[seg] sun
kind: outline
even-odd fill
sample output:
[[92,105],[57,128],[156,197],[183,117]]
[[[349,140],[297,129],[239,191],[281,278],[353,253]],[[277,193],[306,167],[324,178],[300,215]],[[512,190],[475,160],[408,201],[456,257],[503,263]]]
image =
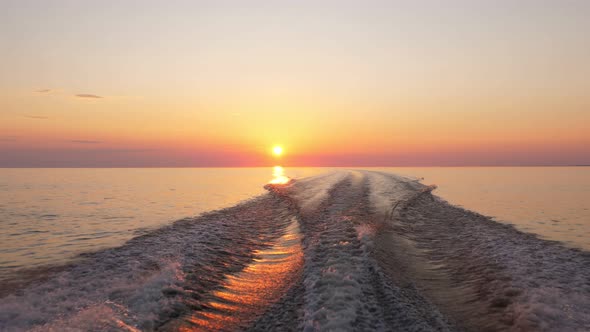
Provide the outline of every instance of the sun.
[[273,154],[274,155],[278,157],[282,155],[283,153],[283,149],[282,147],[277,145],[272,148],[272,152]]

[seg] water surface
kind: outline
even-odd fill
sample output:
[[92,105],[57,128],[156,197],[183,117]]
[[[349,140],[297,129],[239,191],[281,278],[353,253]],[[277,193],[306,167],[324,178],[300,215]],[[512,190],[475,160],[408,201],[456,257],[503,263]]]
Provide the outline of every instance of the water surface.
[[[204,212],[230,206],[266,192],[263,187],[272,177],[271,168],[200,168],[156,169],[0,169],[0,277],[21,268],[28,268],[66,262],[81,253],[119,245],[136,236],[184,217],[194,216]],[[300,177],[312,175],[322,171],[321,169],[301,168],[290,168],[286,175],[293,177]]]
[[[0,169],[0,279],[23,268],[60,264],[74,259],[78,254],[120,245],[131,238],[185,217],[194,216],[203,212],[230,206],[264,193],[263,186],[273,178],[274,168],[183,168],[179,169]],[[590,249],[590,167],[460,167],[456,168],[372,168],[376,170],[390,172],[423,179],[422,183],[439,185],[434,193],[456,205],[494,217],[499,221],[513,224],[520,230],[537,234],[546,239],[561,241],[569,246]],[[283,174],[294,179],[331,171],[329,168],[286,168]]]
[[[486,214],[505,215],[497,219],[523,229],[540,214],[567,220],[568,213],[583,220],[588,187],[580,184],[587,173],[584,169],[451,169],[388,169],[410,177],[394,175],[383,170],[351,170],[264,168],[248,169],[6,170],[2,179],[3,216],[2,251],[4,279],[0,279],[0,330],[196,330],[238,330],[333,329],[450,331],[461,330],[588,330],[590,252],[571,248],[538,237],[565,241],[587,231],[582,220],[580,228],[569,232],[567,222],[555,222],[564,232],[549,232],[543,227],[527,229],[537,237],[478,214],[462,210],[428,194],[433,187],[422,185],[416,178],[441,186],[435,193],[452,202],[476,211],[479,196]],[[272,194],[265,194],[261,186],[273,177],[294,177],[298,179],[265,186]],[[182,217],[220,208],[193,218]],[[566,243],[573,246],[584,241]]]
[[423,184],[435,184],[439,187],[434,193],[452,203],[494,218],[499,221],[512,224],[522,231],[538,234],[545,239],[560,241],[572,247],[590,249],[590,167],[439,167],[407,168],[384,168],[380,170],[424,179]]

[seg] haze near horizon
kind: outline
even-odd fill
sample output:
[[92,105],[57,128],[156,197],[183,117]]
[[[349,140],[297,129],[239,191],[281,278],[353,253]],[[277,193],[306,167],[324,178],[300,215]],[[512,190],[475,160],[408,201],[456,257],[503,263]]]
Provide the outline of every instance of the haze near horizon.
[[423,1],[409,2],[387,1],[174,1],[5,1],[0,2],[0,72],[0,167],[145,167],[168,166],[264,166],[276,163],[270,149],[279,144],[285,151],[280,164],[287,166],[377,166],[572,165],[590,164],[590,133],[590,40],[589,1]]

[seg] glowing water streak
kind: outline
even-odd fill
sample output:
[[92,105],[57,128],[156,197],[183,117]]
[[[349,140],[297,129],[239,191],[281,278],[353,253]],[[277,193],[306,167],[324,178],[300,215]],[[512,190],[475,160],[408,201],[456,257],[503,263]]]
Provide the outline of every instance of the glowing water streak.
[[273,179],[268,183],[273,184],[287,184],[291,179],[288,177],[284,175],[284,168],[280,166],[274,166],[273,171]]

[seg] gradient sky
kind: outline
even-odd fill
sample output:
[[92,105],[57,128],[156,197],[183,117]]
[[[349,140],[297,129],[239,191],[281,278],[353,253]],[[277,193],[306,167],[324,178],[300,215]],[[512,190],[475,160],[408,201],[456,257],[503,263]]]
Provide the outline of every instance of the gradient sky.
[[281,164],[309,166],[550,165],[590,164],[590,0],[518,1],[150,1],[56,1],[0,0],[0,167],[109,166],[252,166],[273,164],[270,148],[279,143],[286,149]]

